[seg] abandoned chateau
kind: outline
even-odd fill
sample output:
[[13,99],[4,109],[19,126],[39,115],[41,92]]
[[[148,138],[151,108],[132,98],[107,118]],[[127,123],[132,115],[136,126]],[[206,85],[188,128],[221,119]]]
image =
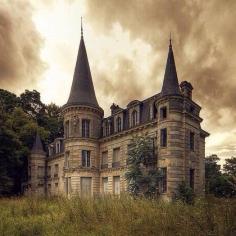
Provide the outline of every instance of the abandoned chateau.
[[149,135],[153,141],[154,153],[152,162],[162,173],[159,191],[164,198],[169,198],[173,196],[179,184],[183,181],[187,182],[193,189],[196,195],[204,195],[205,177],[204,159],[205,155],[205,139],[209,134],[201,128],[202,119],[199,114],[201,107],[192,100],[192,85],[185,80],[179,84],[176,69],[171,41],[169,47],[163,83],[161,92],[154,95],[142,101],[136,100],[129,102],[126,108],[122,108],[112,103],[110,116],[104,118],[104,112],[97,102],[84,41],[82,33],[79,48],[69,99],[62,109],[64,129],[64,137],[56,138],[54,142],[49,145],[47,153],[43,148],[40,138],[37,134],[28,162],[28,193],[38,195],[64,195],[69,197],[77,194],[81,196],[93,196],[106,193],[119,194],[127,190],[127,183],[125,177],[125,173],[127,169],[127,154],[130,142],[134,136]]

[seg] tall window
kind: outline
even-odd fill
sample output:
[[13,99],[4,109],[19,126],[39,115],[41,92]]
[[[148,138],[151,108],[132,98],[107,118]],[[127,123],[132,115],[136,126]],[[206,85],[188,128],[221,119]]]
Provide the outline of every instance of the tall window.
[[56,153],[60,153],[60,142],[56,142]]
[[59,169],[59,165],[57,164],[55,164],[54,169],[54,177],[58,177]]
[[137,125],[137,112],[138,111],[134,110],[131,115],[131,123],[132,125],[130,126],[135,127],[133,126]]
[[69,121],[66,121],[65,124],[65,138],[68,138],[69,136]]
[[104,177],[103,179],[102,177],[102,189],[103,193],[107,193],[108,191],[108,177]]
[[84,119],[82,121],[82,137],[88,138],[90,135],[89,136],[90,132],[90,120]]
[[194,169],[190,169],[190,186],[194,191]]
[[118,132],[122,131],[121,130],[121,117],[119,117],[116,119],[117,131]]
[[108,151],[104,151],[106,152],[102,152],[102,156],[101,167],[102,169],[107,168],[108,168]]
[[194,140],[195,142],[194,137],[194,132],[190,132],[190,141],[189,139],[190,145],[190,150],[193,151],[194,151],[194,145],[195,147],[194,142],[195,144]]
[[44,167],[42,166],[38,166],[38,178],[43,178],[44,176]]
[[119,167],[120,165],[120,148],[116,148],[114,149],[113,150],[113,158],[112,167]]
[[167,118],[167,107],[165,106],[163,107],[161,107],[160,110],[160,119],[162,120]]
[[161,147],[167,147],[167,129],[165,128],[163,129],[161,129],[161,133],[160,142]]
[[67,195],[69,195],[71,192],[71,188],[72,190],[71,185],[71,177],[66,177],[65,180],[65,190]]
[[64,166],[65,168],[69,168],[69,152],[68,150],[65,154],[65,159]]
[[86,150],[82,150],[82,166],[85,167],[90,167],[91,164],[90,159],[90,151]]
[[117,195],[121,194],[120,193],[120,176],[114,176],[113,179],[113,193]]
[[108,136],[110,133],[110,126],[109,128],[110,125],[108,121],[107,120],[105,127],[106,136]]
[[167,190],[167,169],[165,166],[164,168],[160,168],[161,175],[160,186],[159,184],[160,193],[165,193]]

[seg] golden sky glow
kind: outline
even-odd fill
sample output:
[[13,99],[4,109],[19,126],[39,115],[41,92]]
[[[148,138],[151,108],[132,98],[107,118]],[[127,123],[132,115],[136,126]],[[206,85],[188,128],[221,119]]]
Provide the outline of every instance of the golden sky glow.
[[226,1],[215,0],[203,1],[195,0],[177,1],[129,0],[131,1],[107,0],[0,0],[0,52],[3,56],[0,60],[0,87],[18,93],[26,89],[36,89],[41,92],[42,100],[46,103],[54,102],[59,105],[65,104],[69,95],[80,38],[80,17],[84,16],[84,36],[97,98],[100,106],[105,110],[105,114],[109,115],[109,107],[114,102],[123,107],[127,105],[129,101],[136,99],[142,100],[160,91],[163,79],[168,47],[169,32],[172,31],[174,51],[179,81],[188,80],[194,85],[193,98],[203,107],[201,115],[204,120],[202,127],[212,134],[206,141],[206,154],[216,153],[223,158],[236,155],[236,66],[235,42],[236,38],[235,23],[236,1],[232,0]]

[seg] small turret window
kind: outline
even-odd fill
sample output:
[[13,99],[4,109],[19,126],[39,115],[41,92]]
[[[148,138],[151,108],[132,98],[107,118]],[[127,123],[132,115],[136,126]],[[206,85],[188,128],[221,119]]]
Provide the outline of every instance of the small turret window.
[[165,106],[163,107],[161,107],[160,110],[160,119],[162,120],[167,118],[167,107]]
[[65,138],[68,138],[69,136],[69,121],[66,121],[65,124]]
[[190,150],[193,151],[194,151],[195,142],[195,138],[194,135],[195,137],[194,132],[190,132],[190,141],[189,139],[190,145]]
[[82,121],[82,137],[88,138],[90,135],[90,120],[84,119]]
[[160,143],[161,147],[167,147],[167,129],[165,128],[163,129],[161,129]]

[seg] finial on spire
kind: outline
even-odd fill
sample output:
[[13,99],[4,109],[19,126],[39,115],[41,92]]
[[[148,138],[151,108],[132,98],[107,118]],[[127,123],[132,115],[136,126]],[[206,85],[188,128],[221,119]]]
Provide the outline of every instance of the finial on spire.
[[83,28],[82,15],[81,18],[81,37],[83,37]]
[[172,43],[171,32],[170,33],[170,40],[169,38],[170,43],[169,46],[172,47]]

